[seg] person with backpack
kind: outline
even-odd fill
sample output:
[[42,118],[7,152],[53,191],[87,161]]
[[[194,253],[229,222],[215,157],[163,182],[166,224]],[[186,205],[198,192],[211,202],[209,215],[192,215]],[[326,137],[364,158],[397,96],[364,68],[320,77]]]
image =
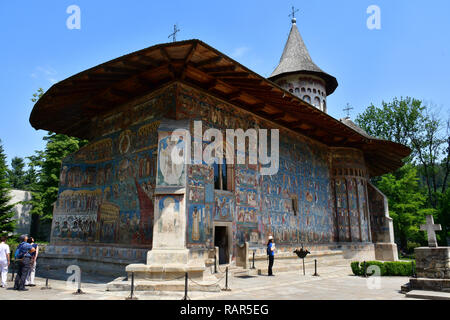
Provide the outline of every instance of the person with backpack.
[[2,288],[6,288],[7,276],[8,272],[8,268],[10,264],[10,249],[8,244],[6,244],[7,237],[2,235],[1,239],[0,248],[0,262],[1,282],[1,286]]
[[30,286],[34,287],[35,285],[35,280],[34,282],[35,276],[36,266],[36,262],[38,255],[39,250],[37,245],[33,237],[29,237],[27,242],[32,245],[33,248],[35,248],[35,252],[31,253],[32,258],[29,273],[27,279],[25,283],[25,286]]
[[273,263],[274,265],[274,260],[275,244],[272,236],[269,236],[267,246],[267,253],[269,261],[268,270],[268,275],[270,276],[274,276],[272,271]]
[[31,266],[32,258],[31,254],[37,250],[31,245],[27,242],[28,236],[23,234],[20,238],[21,242],[16,250],[15,254],[15,258],[18,263],[18,269],[16,277],[14,286],[14,290],[22,291],[26,291],[29,289],[25,289],[25,282],[28,276],[29,272]]

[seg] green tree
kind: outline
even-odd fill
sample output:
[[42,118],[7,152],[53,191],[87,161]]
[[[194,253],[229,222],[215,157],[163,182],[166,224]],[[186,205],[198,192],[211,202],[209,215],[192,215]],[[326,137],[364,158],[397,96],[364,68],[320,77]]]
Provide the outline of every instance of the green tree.
[[390,216],[393,218],[395,234],[398,239],[401,248],[406,249],[408,241],[411,241],[425,244],[424,239],[424,235],[420,232],[420,224],[425,223],[425,215],[436,213],[435,209],[427,209],[425,206],[426,200],[426,196],[420,192],[418,181],[417,170],[413,165],[407,164],[397,171],[396,175],[392,174],[385,174],[378,183],[378,187],[388,198]]
[[[425,105],[419,100],[408,97],[399,99],[395,98],[391,103],[382,102],[382,106],[378,108],[373,105],[369,106],[363,113],[359,115],[355,121],[358,125],[371,135],[380,138],[403,144],[411,148],[413,154],[404,162],[420,165],[419,172],[425,184],[427,191],[427,201],[429,206],[437,210],[439,193],[440,192],[444,193],[447,187],[447,178],[450,172],[449,159],[449,124],[447,120],[447,132],[444,131],[444,124],[443,117],[435,111],[429,106]],[[440,186],[439,175],[444,177],[442,186]],[[442,163],[439,162],[443,159]]]
[[[447,131],[443,130],[445,118],[429,106],[425,105],[419,100],[408,97],[399,99],[395,98],[392,102],[382,102],[382,107],[370,106],[354,120],[360,127],[373,136],[403,144],[411,148],[413,154],[405,160],[406,166],[389,175],[373,178],[372,182],[387,195],[390,205],[390,213],[394,220],[394,227],[399,240],[400,248],[406,249],[407,241],[424,242],[424,233],[418,230],[425,214],[434,214],[445,230],[440,238],[445,239],[450,229],[450,223],[445,213],[445,208],[449,206],[449,198],[444,195],[447,189],[450,168],[449,164],[450,138],[449,133],[450,121],[447,121]],[[419,183],[416,182],[419,176]]]
[[33,190],[38,180],[38,174],[34,166],[30,162],[28,170],[25,173],[24,177],[24,181],[25,187],[24,185],[24,190],[29,191]]
[[14,157],[11,162],[11,168],[8,172],[8,176],[9,182],[12,188],[22,190],[26,189],[25,188],[25,174],[26,174],[24,170],[25,164],[24,159],[19,157]]
[[14,214],[13,209],[14,205],[8,204],[11,199],[10,195],[9,195],[11,188],[8,181],[8,175],[6,161],[6,156],[4,153],[3,147],[0,139],[0,236],[7,235],[13,232],[15,227]]
[[[56,201],[59,184],[60,171],[63,159],[69,155],[77,151],[81,147],[86,144],[86,141],[60,134],[49,132],[43,139],[46,143],[45,151],[37,151],[35,155],[30,157],[29,158],[33,166],[39,168],[38,176],[39,178],[34,190],[33,195],[39,203],[39,205],[36,204],[33,209],[33,213],[37,213],[43,218],[51,218],[53,209],[52,208],[54,202]],[[39,195],[35,194],[37,191]]]
[[448,237],[450,237],[450,189],[447,189],[444,193],[440,194],[439,204],[437,218],[438,216],[437,223],[442,224],[442,231],[437,233],[437,238],[440,245],[444,246],[448,246],[450,244],[447,240]]
[[399,99],[394,98],[392,102],[387,102],[383,101],[381,107],[377,107],[372,104],[361,114],[359,114],[354,122],[372,136],[383,139],[406,145],[412,149],[413,153],[410,160],[416,156],[414,148],[411,139],[412,133],[419,131],[424,118],[423,114],[425,107],[420,100],[408,97]]

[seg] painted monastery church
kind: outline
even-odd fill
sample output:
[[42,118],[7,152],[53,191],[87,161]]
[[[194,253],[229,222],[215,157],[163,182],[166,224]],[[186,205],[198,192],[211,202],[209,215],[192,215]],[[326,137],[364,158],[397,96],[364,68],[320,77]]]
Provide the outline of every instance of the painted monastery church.
[[[30,118],[32,127],[90,140],[89,144],[62,161],[58,198],[54,206],[51,240],[45,254],[48,259],[77,261],[106,267],[134,264],[161,265],[173,263],[202,266],[209,257],[212,249],[217,248],[220,262],[244,265],[243,260],[253,250],[263,257],[268,236],[273,235],[279,252],[292,253],[294,248],[305,246],[311,251],[339,249],[347,252],[351,257],[386,260],[397,260],[397,252],[386,198],[370,182],[369,178],[391,172],[402,166],[402,159],[411,153],[405,146],[371,137],[348,119],[338,120],[327,114],[327,97],[339,87],[336,78],[323,71],[313,62],[293,18],[290,33],[279,64],[269,78],[264,78],[200,40],[192,40],[156,45],[121,57],[84,71],[54,85],[35,105]],[[211,164],[199,163],[175,165],[170,160],[171,150],[193,136],[194,121],[202,121],[203,131],[210,129],[279,129],[279,171],[273,175],[260,175],[260,164]],[[177,141],[170,140],[174,130],[184,130],[186,135]],[[211,141],[202,139],[201,144],[208,145]]]

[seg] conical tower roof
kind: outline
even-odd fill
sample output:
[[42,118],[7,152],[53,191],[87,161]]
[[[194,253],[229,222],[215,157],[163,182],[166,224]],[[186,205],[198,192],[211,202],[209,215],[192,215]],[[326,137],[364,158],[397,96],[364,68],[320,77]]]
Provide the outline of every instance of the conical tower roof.
[[292,27],[279,64],[272,74],[269,79],[273,81],[278,79],[283,76],[296,73],[316,75],[324,80],[326,84],[327,96],[334,92],[338,85],[336,78],[326,73],[322,70],[313,62],[297,27],[295,17],[292,21]]

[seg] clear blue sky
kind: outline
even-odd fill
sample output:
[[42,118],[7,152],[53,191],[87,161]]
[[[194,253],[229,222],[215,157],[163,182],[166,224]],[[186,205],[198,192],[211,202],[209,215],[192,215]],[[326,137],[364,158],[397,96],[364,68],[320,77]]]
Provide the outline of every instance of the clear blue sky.
[[[2,45],[0,52],[0,93],[0,137],[9,160],[15,156],[25,157],[44,147],[42,139],[46,132],[33,130],[28,120],[33,105],[29,98],[40,86],[46,90],[53,84],[81,71],[125,54],[160,43],[169,42],[168,36],[176,22],[181,29],[177,40],[200,39],[235,59],[266,78],[277,65],[290,29],[290,9],[292,5],[298,7],[297,24],[313,59],[318,66],[338,79],[339,87],[328,100],[329,113],[338,119],[346,115],[342,110],[347,103],[354,107],[353,117],[373,102],[377,105],[394,97],[409,96],[433,102],[447,112],[450,108],[450,0],[350,0],[278,1],[268,0],[212,1],[94,0],[70,0],[10,1],[2,0],[0,4],[0,38]],[[81,30],[70,30],[66,27],[67,7],[74,4],[81,8]],[[368,5],[377,4],[381,9],[381,30],[369,30],[366,25]]]

